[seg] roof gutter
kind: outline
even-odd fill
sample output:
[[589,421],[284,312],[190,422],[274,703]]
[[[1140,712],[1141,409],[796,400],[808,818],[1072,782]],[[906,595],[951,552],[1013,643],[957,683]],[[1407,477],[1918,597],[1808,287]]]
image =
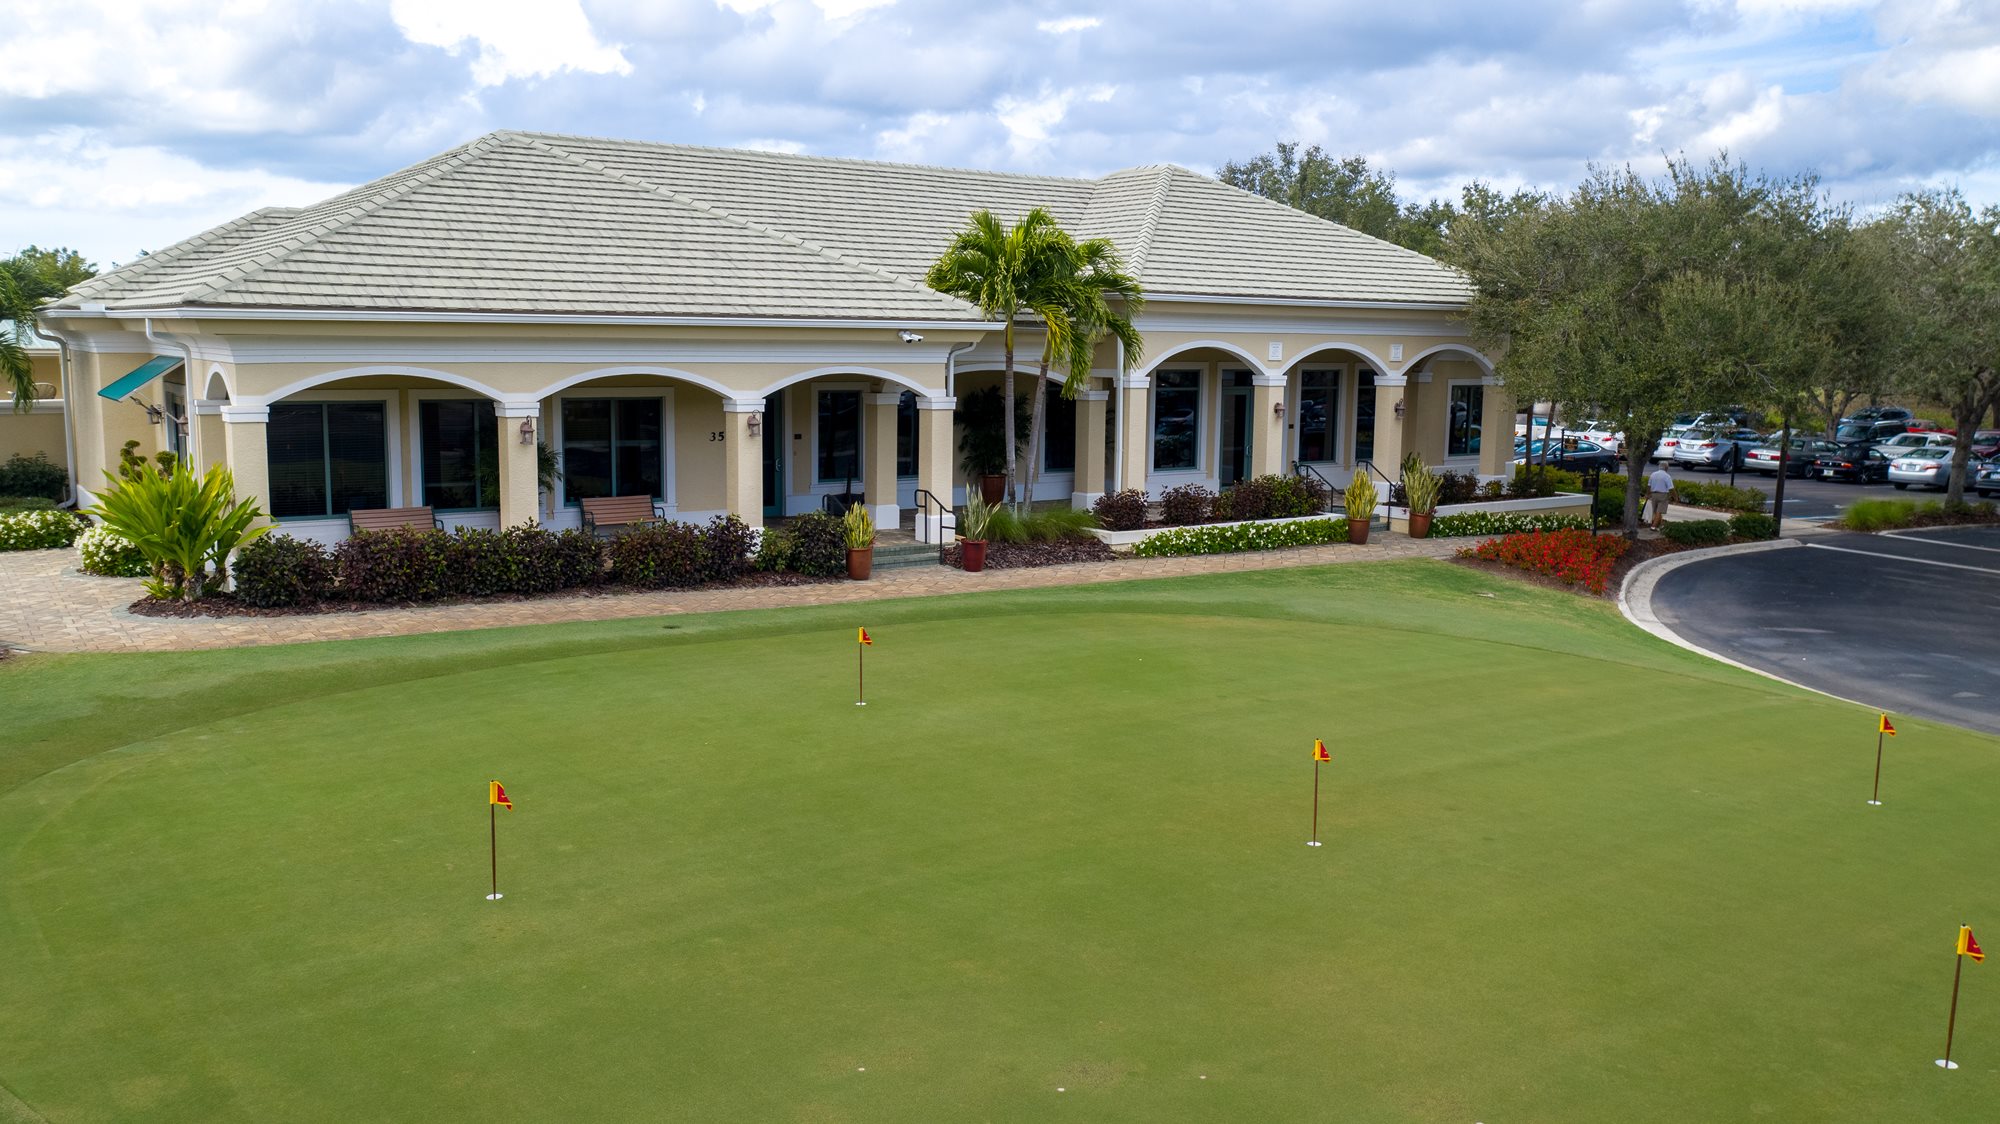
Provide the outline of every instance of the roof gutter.
[[65,467],[68,496],[65,502],[75,508],[81,508],[81,492],[78,483],[74,426],[76,420],[71,398],[75,384],[71,346],[65,334],[39,322],[39,316],[35,325],[36,332],[57,341],[58,347],[59,376],[63,403],[63,432],[65,443]]
[[621,315],[328,309],[237,308],[166,308],[150,309],[58,308],[49,311],[65,317],[88,317],[118,320],[318,320],[347,322],[521,324],[621,326],[853,328],[914,328],[985,331],[1004,329],[1004,322],[898,318],[756,317]]
[[1469,307],[1469,301],[1400,301],[1261,297],[1232,295],[1167,294],[1148,292],[1145,299],[1149,303],[1191,303],[1312,308],[1426,311],[1462,311]]

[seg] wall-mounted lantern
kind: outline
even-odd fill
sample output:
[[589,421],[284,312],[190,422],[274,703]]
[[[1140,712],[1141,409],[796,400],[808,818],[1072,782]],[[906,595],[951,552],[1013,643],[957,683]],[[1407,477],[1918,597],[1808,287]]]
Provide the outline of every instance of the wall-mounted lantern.
[[747,414],[747,433],[750,438],[761,438],[761,413],[753,413]]
[[1286,415],[1286,407],[1284,401],[1281,400],[1274,402],[1273,408],[1274,416],[1277,421],[1282,422]]
[[1406,414],[1406,402],[1400,398],[1395,402],[1394,409],[1394,415],[1399,421],[1404,419]]
[[520,444],[525,445],[533,445],[535,438],[534,420],[530,418],[524,418],[519,426]]

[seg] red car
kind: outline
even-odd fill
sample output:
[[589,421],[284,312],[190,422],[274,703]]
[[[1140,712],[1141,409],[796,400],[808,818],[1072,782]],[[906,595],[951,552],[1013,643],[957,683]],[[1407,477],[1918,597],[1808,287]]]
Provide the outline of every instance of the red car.
[[2000,454],[2000,430],[1988,429],[1976,431],[1971,444],[1974,457],[1991,458]]

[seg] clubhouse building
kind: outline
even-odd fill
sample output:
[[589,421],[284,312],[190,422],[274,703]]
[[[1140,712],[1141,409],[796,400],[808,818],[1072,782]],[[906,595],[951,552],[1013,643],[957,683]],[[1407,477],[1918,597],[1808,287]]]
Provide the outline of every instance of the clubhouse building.
[[[331,541],[348,534],[350,510],[430,506],[445,526],[578,525],[580,498],[647,495],[663,516],[694,521],[733,512],[752,524],[820,507],[828,495],[863,495],[879,523],[939,535],[939,508],[964,496],[955,406],[1000,379],[1002,326],[922,279],[974,209],[1012,219],[1039,204],[1076,236],[1111,238],[1149,295],[1138,321],[1146,349],[1130,363],[1106,343],[1084,391],[1066,400],[1049,381],[1049,429],[1036,498],[1087,505],[1108,489],[1230,484],[1249,475],[1313,470],[1337,485],[1371,462],[1390,475],[1409,449],[1446,468],[1492,475],[1510,469],[1514,410],[1459,320],[1469,288],[1436,261],[1172,166],[1132,168],[1096,180],[1035,176],[500,131],[309,208],[260,210],[85,282],[38,317],[53,350],[50,397],[29,416],[0,420],[0,455],[37,449],[69,464],[84,504],[128,441],[232,468],[239,496],[254,497],[292,533]],[[1039,333],[1019,333],[1017,387],[1034,394]],[[537,448],[556,452],[561,477],[545,488]]]

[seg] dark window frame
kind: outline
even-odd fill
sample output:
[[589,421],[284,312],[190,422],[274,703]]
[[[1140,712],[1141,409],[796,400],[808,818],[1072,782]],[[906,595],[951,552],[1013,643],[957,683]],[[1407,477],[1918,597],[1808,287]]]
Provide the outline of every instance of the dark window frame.
[[[267,496],[272,518],[277,521],[338,519],[352,511],[391,507],[392,480],[390,450],[391,411],[387,399],[335,399],[328,400],[287,401],[274,404],[269,408],[272,414],[317,411],[319,424],[320,510],[316,512],[293,511],[280,514],[276,487],[271,485],[271,467],[281,462],[273,455],[270,443],[274,435],[269,415],[266,421],[266,466]],[[381,466],[379,495],[366,496],[375,503],[354,504],[353,496],[341,497],[351,501],[336,510],[334,431],[330,410],[348,411],[368,408],[379,413]]]

